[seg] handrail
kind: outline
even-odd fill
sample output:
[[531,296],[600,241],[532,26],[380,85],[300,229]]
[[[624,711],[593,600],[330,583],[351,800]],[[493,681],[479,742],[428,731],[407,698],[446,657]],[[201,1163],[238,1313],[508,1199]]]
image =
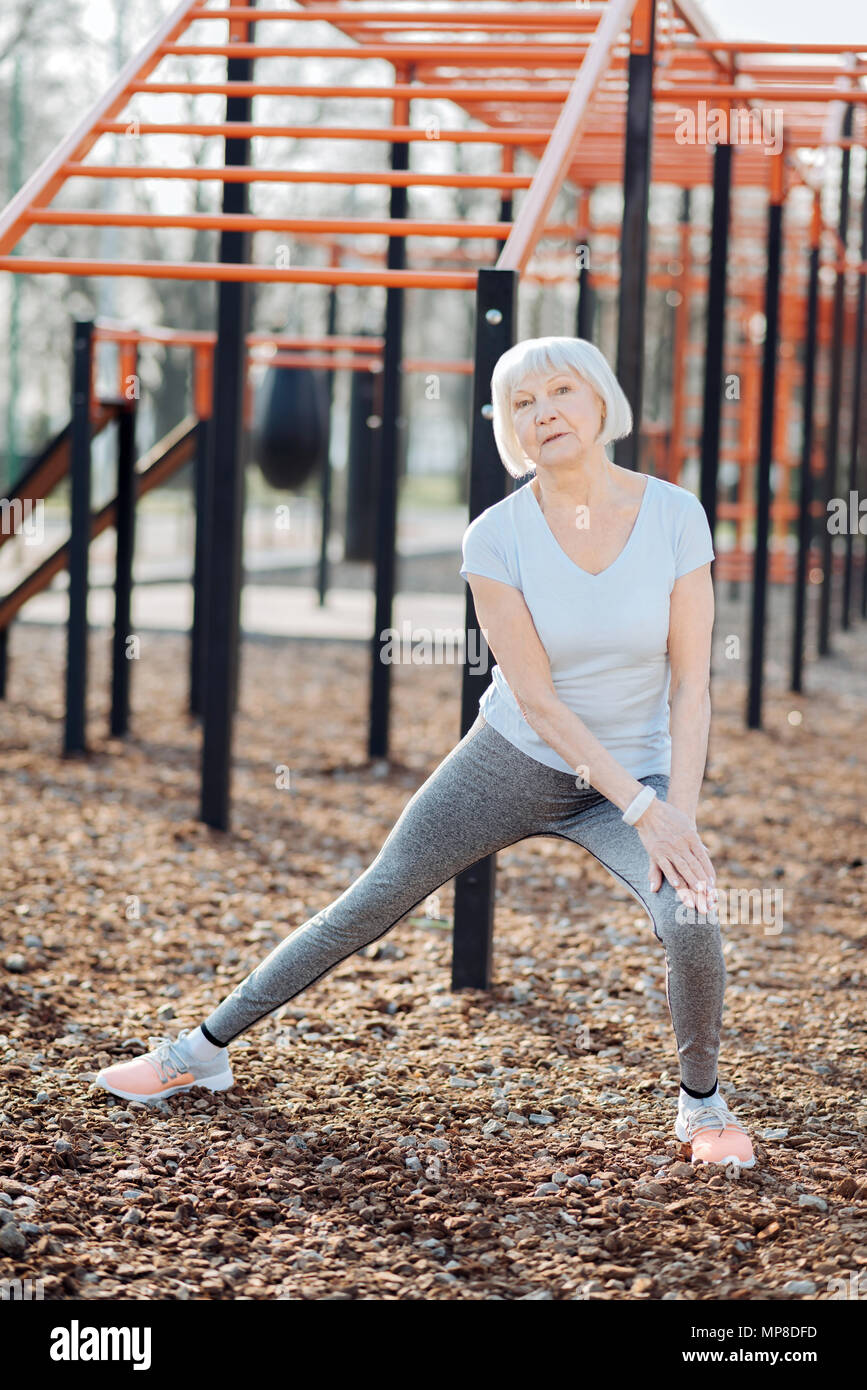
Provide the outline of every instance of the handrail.
[[[43,449],[28,469],[14,484],[7,500],[18,499],[34,502],[44,499],[67,474],[69,466],[69,453],[71,426],[68,422]],[[116,402],[102,401],[97,402],[97,411],[91,418],[91,432],[93,438],[118,416],[120,407]],[[13,532],[0,531],[0,547],[12,538]]]
[[61,168],[71,159],[82,160],[101,136],[95,125],[102,119],[114,117],[126,103],[129,81],[148,75],[161,62],[165,45],[185,28],[189,11],[196,5],[197,0],[182,0],[145,44],[125,65],[109,88],[95,103],[70,133],[46,158],[41,165],[0,213],[0,255],[14,246],[20,234],[19,224],[26,209],[47,204],[65,181]]
[[83,258],[0,256],[0,269],[21,274],[60,274],[70,276],[127,276],[173,280],[230,281],[271,283],[305,283],[331,285],[346,284],[409,288],[476,289],[477,272],[436,272],[351,269],[330,266],[287,268],[246,263],[138,261],[125,262]]
[[[195,453],[198,420],[190,414],[145,454],[137,467],[137,497],[143,496],[177,472]],[[68,567],[69,540],[62,544],[8,594],[0,598],[0,633],[5,629],[28,600],[45,589],[57,573]],[[116,522],[117,497],[109,501],[91,517],[90,536],[91,541]]]
[[632,16],[637,0],[609,0],[543,153],[535,176],[496,264],[497,268],[523,271],[543,233],[546,219],[566,176],[575,151],[591,98],[609,66],[613,49]]

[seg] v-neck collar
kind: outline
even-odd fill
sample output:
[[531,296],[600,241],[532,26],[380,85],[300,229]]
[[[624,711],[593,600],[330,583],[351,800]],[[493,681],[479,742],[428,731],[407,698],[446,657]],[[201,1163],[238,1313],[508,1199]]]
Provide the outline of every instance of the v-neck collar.
[[532,479],[525,486],[531,500],[531,505],[553,544],[566,561],[580,574],[591,580],[600,580],[609,574],[620,562],[632,544],[637,533],[646,509],[647,499],[653,475],[647,473],[640,506],[628,538],[617,557],[603,570],[595,574],[586,570],[571,559],[560,544],[545,518],[531,485]]

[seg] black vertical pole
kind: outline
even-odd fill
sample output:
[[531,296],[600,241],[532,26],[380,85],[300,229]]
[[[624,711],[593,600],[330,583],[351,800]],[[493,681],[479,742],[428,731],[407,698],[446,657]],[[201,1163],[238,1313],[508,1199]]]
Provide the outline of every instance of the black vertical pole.
[[[391,665],[382,659],[387,630],[391,627],[395,581],[399,463],[398,418],[400,411],[403,322],[403,289],[388,285],[386,293],[385,334],[383,354],[383,400],[376,542],[375,616],[371,647],[371,687],[368,753],[371,758],[388,757],[391,674]],[[406,237],[391,236],[388,243],[387,269],[400,271],[405,268]],[[403,220],[407,216],[408,188],[394,184],[390,196],[390,219]],[[391,170],[404,171],[409,169],[409,142],[396,141],[391,144]],[[398,113],[408,108],[408,102],[395,100],[395,124],[399,123]]]
[[[213,560],[209,567],[201,783],[201,820],[222,831],[229,829],[232,740],[239,667],[241,574],[244,497],[244,391],[246,375],[246,337],[250,312],[250,283],[226,281],[219,283],[217,341],[214,365],[213,430],[210,476],[207,487],[208,552]],[[220,263],[248,263],[250,233],[222,230],[220,238]],[[248,183],[223,184],[223,213],[245,213],[248,209]],[[246,165],[249,159],[249,139],[241,137],[225,139],[225,165]],[[228,96],[226,102],[226,122],[250,122],[252,98]],[[252,76],[252,59],[231,57],[227,61],[228,81],[249,81]],[[248,25],[247,41],[252,42],[254,25]]]
[[210,418],[199,418],[196,427],[196,440],[193,464],[193,485],[195,516],[194,563],[193,572],[193,613],[190,639],[190,691],[189,708],[192,715],[201,715],[205,670],[205,645],[207,629],[208,556],[207,551],[208,534],[207,519],[208,515],[207,490],[210,470],[209,461],[212,433]]
[[803,413],[798,540],[794,595],[794,613],[791,676],[791,691],[803,694],[803,659],[806,622],[807,574],[812,536],[812,462],[814,431],[814,405],[818,326],[818,304],[821,216],[820,198],[816,193],[814,200],[808,279],[806,335],[804,350]]
[[129,695],[131,659],[127,651],[127,640],[130,634],[131,620],[132,577],[135,537],[135,513],[138,479],[135,468],[135,432],[136,410],[135,401],[130,401],[121,410],[118,421],[115,585],[115,609],[112,651],[112,696],[110,720],[111,736],[122,736],[127,733],[129,720]]
[[5,700],[7,695],[8,655],[8,625],[0,630],[0,700]]
[[[820,593],[818,655],[830,655],[830,614],[833,584],[833,535],[828,525],[828,504],[837,492],[837,465],[844,337],[845,270],[841,269],[837,272],[834,291],[828,419],[824,484],[824,513],[822,531],[822,577]],[[848,145],[843,147],[841,155],[841,178],[839,208],[839,234],[842,244],[835,257],[839,261],[845,257],[849,216],[849,189],[850,149]],[[852,135],[853,105],[848,103],[844,117],[842,133],[845,139]]]
[[782,216],[784,192],[782,154],[774,154],[768,216],[766,294],[764,310],[766,325],[763,353],[759,456],[757,470],[757,500],[755,534],[749,686],[747,709],[748,728],[760,728],[763,679],[765,619],[766,612],[770,502],[770,476],[773,446],[774,404],[778,339],[779,293],[782,250]]
[[[478,271],[472,407],[469,521],[506,496],[508,477],[495,445],[491,421],[490,385],[493,369],[500,356],[516,341],[518,272],[484,267]],[[491,977],[496,857],[491,854],[462,871],[455,877],[452,988],[489,988]],[[478,716],[479,699],[490,682],[491,655],[478,622],[471,591],[467,585],[465,647],[461,703],[461,737],[466,733]]]
[[[330,444],[331,432],[329,424],[328,434],[329,444],[325,451],[320,479],[321,515],[320,549],[318,575],[318,602],[320,607],[325,604],[328,582],[328,543],[331,525],[332,474],[330,455]],[[335,335],[337,314],[337,286],[333,285],[329,288],[327,319],[327,333],[329,340]],[[334,370],[328,370],[326,380],[329,420],[333,406],[335,374]]]
[[579,271],[579,295],[576,322],[576,336],[589,341],[593,340],[594,309],[595,311],[594,292],[590,277],[590,270],[589,265],[582,265]]
[[592,342],[594,311],[594,304],[589,261],[590,257],[589,235],[590,217],[590,201],[588,196],[585,201],[587,220],[587,227],[580,230],[586,231],[587,260],[582,255],[582,261],[578,271],[578,298],[576,320],[576,336]]
[[[859,457],[863,410],[861,399],[864,358],[865,302],[867,295],[867,275],[863,266],[867,258],[867,167],[865,167],[865,183],[862,195],[861,220],[860,268],[858,282],[852,387],[852,406],[848,492],[846,500],[848,505],[852,493],[856,494],[856,523],[859,515],[858,508]],[[847,526],[841,625],[844,630],[850,629],[850,611],[852,600],[854,532]]]
[[88,626],[87,615],[89,577],[88,571],[91,516],[91,433],[90,406],[93,354],[93,321],[75,321],[73,336],[72,407],[70,446],[70,482],[69,601],[67,630],[66,707],[64,755],[86,752],[86,707]]
[[701,453],[700,499],[705,509],[712,537],[715,537],[725,344],[725,321],[732,148],[728,143],[716,144],[714,155],[712,227],[706,315],[706,340]]
[[630,45],[623,186],[624,196],[620,255],[620,281],[617,349],[617,376],[633,411],[633,430],[627,438],[614,442],[614,458],[618,466],[639,469],[644,347],[644,318],[648,238],[648,216],[653,130],[652,85],[654,56],[655,3],[639,6],[633,17]]

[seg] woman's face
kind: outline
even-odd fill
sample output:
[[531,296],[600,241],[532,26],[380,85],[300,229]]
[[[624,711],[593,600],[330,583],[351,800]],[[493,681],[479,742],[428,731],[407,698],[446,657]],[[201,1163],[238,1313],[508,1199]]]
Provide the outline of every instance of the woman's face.
[[572,372],[529,373],[512,393],[511,408],[515,432],[527,458],[536,466],[574,460],[592,447],[601,429],[603,405],[600,397],[585,379]]

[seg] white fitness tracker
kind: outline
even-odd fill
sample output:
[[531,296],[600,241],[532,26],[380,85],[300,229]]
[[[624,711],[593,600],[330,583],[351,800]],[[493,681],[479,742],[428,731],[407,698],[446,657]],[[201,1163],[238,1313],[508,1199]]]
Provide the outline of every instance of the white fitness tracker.
[[649,786],[644,786],[624,812],[621,820],[630,825],[634,825],[637,820],[643,813],[657,795],[656,790]]

